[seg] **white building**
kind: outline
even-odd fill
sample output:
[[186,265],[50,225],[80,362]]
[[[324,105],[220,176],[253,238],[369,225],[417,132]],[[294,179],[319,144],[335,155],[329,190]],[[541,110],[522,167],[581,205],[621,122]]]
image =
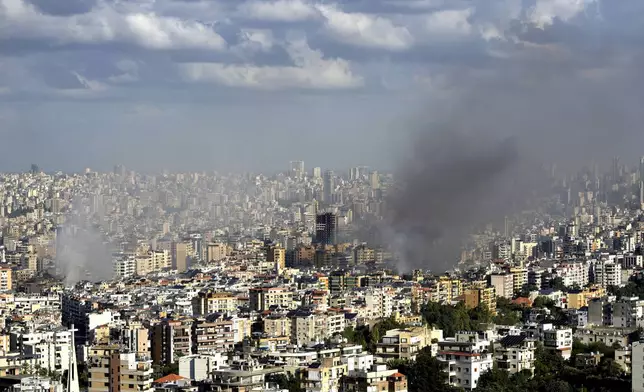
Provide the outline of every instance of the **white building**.
[[12,386],[11,389],[14,392],[63,392],[64,390],[63,384],[59,381],[52,381],[51,379],[43,377],[25,377],[20,380],[20,383]]
[[589,282],[589,265],[584,262],[575,262],[573,263],[565,263],[560,265],[555,268],[555,274],[562,279],[564,285],[568,287],[572,287],[576,285],[580,287],[586,286]]
[[603,260],[601,261],[596,261],[594,265],[594,282],[606,288],[611,286],[622,287],[621,272],[621,264],[616,262],[612,260]]
[[543,344],[546,349],[553,351],[564,359],[566,360],[571,357],[572,351],[573,334],[571,328],[565,328],[559,329],[552,327],[554,328],[548,329],[543,331]]
[[119,279],[131,277],[135,275],[136,271],[136,260],[134,256],[125,256],[117,258],[113,262],[113,270],[115,279]]
[[448,338],[438,343],[439,349],[437,358],[441,363],[445,364],[449,383],[454,386],[470,390],[476,388],[480,375],[493,368],[494,358],[490,349],[490,341],[486,335],[475,332],[458,332],[455,338]]
[[529,339],[522,335],[507,335],[498,342],[495,346],[495,359],[499,369],[503,369],[511,373],[517,373],[526,370],[534,373],[535,353],[535,340]]
[[632,345],[631,358],[633,371],[631,372],[632,382],[632,392],[644,392],[644,373],[640,370],[644,368],[644,342],[634,342]]
[[68,360],[71,349],[71,345],[69,342],[65,343],[49,341],[39,341],[39,342],[23,344],[23,354],[29,356],[35,357],[35,367],[41,369],[45,369],[50,372],[57,372],[61,374],[69,369],[69,364]]
[[201,381],[210,378],[212,370],[218,370],[225,366],[226,362],[226,358],[221,355],[221,353],[216,353],[212,355],[202,355],[196,354],[185,356],[179,358],[179,375],[196,381]]

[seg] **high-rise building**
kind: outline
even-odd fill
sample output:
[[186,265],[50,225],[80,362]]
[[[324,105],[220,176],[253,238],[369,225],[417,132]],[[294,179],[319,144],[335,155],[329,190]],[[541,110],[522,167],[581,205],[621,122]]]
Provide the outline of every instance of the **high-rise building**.
[[314,168],[313,169],[313,178],[318,179],[322,177],[322,172],[320,167],[316,167]]
[[330,245],[336,244],[337,240],[337,232],[338,222],[336,214],[332,213],[324,213],[316,215],[316,227],[315,242],[319,244]]
[[278,273],[284,270],[285,268],[286,250],[282,247],[278,245],[272,245],[267,247],[267,251],[266,258],[268,262],[273,262]]
[[300,178],[304,177],[305,172],[304,169],[304,162],[302,161],[290,161],[290,175],[295,178]]
[[512,299],[514,292],[513,274],[492,274],[490,277],[490,285],[494,287],[495,289],[496,296],[503,297],[508,299]]
[[334,172],[330,170],[326,170],[324,174],[323,181],[323,187],[324,195],[323,193],[324,202],[331,203],[332,199],[332,195],[335,187],[334,180]]
[[186,271],[189,267],[189,254],[190,250],[189,248],[189,244],[184,242],[173,242],[172,247],[172,256],[173,268],[180,272]]
[[631,358],[632,364],[631,368],[633,369],[632,373],[632,392],[644,392],[644,373],[640,370],[644,368],[644,341],[639,341],[632,344]]
[[153,373],[152,362],[148,357],[138,355],[135,353],[122,353],[120,347],[116,345],[114,346],[93,346],[88,349],[88,358],[89,386],[88,391],[95,392],[152,392]]
[[370,175],[370,185],[372,189],[380,189],[380,176],[378,172],[377,171],[373,171]]
[[210,262],[220,261],[226,257],[226,245],[222,243],[212,243],[207,245],[207,261]]

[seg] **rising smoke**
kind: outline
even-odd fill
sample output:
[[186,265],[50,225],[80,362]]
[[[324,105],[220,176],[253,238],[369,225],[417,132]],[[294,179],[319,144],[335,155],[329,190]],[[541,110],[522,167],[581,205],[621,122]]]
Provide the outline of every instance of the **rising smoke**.
[[80,208],[69,214],[66,224],[58,231],[56,242],[56,264],[59,275],[64,277],[64,282],[68,287],[82,281],[98,281],[110,279],[113,273],[113,264],[109,248],[105,242],[103,234],[97,229]]
[[396,186],[387,197],[387,212],[382,235],[399,253],[401,271],[420,268],[442,272],[456,263],[464,239],[475,226],[495,220],[499,221],[524,207],[533,195],[549,191],[542,168],[556,162],[557,167],[575,170],[584,165],[608,162],[613,156],[634,157],[644,138],[640,128],[644,117],[640,108],[644,102],[640,69],[642,56],[618,57],[619,47],[590,48],[567,37],[549,36],[549,43],[528,43],[525,35],[515,39],[506,52],[488,61],[485,69],[469,70],[466,66],[449,72],[449,96],[439,110],[424,109],[409,139],[409,146],[402,152],[395,176]]

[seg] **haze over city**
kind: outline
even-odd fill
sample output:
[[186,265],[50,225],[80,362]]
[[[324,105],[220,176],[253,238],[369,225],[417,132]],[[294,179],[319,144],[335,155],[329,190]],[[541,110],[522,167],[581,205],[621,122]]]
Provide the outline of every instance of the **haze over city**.
[[635,0],[0,0],[0,389],[10,392],[498,392],[644,392],[644,82],[644,1]]

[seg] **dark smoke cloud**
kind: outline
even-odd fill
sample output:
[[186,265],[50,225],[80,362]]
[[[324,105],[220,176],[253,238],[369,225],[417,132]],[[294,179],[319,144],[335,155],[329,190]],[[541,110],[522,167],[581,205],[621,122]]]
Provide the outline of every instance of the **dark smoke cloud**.
[[397,187],[389,194],[383,237],[398,250],[401,260],[399,269],[426,268],[439,272],[454,265],[460,253],[460,247],[474,226],[490,221],[502,221],[505,215],[512,214],[526,206],[531,197],[548,194],[548,184],[540,167],[554,163],[564,170],[573,171],[585,165],[609,162],[614,155],[631,160],[642,154],[643,94],[641,73],[642,57],[638,49],[618,47],[608,31],[605,37],[593,37],[602,44],[590,46],[582,42],[586,36],[580,32],[549,30],[518,37],[494,54],[497,58],[478,68],[463,66],[448,70],[449,97],[440,102],[439,110],[426,109],[419,115],[407,148],[403,149],[396,172]]

